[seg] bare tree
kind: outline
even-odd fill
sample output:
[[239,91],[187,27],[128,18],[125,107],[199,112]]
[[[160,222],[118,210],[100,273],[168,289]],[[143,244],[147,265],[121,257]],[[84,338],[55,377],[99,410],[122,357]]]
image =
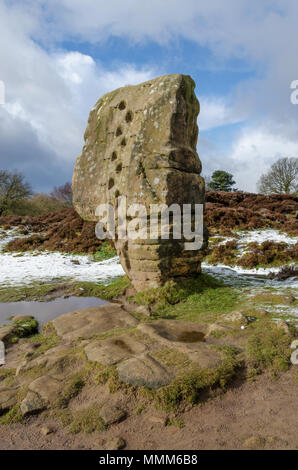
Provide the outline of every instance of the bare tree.
[[268,173],[264,175],[262,175],[258,183],[258,191],[263,194],[282,193],[290,194],[298,192],[298,158],[281,158],[274,163]]
[[11,172],[4,170],[0,170],[0,215],[4,215],[17,203],[32,195],[32,191],[31,187],[28,183],[24,181],[24,175],[16,171]]
[[50,194],[51,196],[61,202],[63,202],[67,204],[72,205],[72,190],[71,183],[67,181],[64,185],[57,187],[55,186],[53,190]]

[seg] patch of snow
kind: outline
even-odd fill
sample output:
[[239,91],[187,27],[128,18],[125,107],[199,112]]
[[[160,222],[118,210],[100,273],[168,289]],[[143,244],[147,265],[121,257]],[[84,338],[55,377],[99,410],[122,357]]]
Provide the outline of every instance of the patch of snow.
[[[24,252],[19,257],[17,253],[12,253],[0,251],[0,285],[15,285],[28,284],[35,281],[44,282],[49,282],[60,278],[79,281],[102,282],[104,283],[124,274],[124,272],[117,256],[110,259],[100,262],[93,261],[92,255],[73,255],[56,252]],[[15,230],[9,230],[6,234],[0,241],[0,249],[11,240],[19,236]]]
[[257,230],[249,231],[237,232],[239,236],[239,240],[241,244],[245,244],[253,242],[256,242],[260,244],[266,241],[273,241],[279,243],[283,242],[289,245],[294,244],[298,242],[298,237],[291,237],[285,233],[279,232],[278,230],[268,229],[263,230]]
[[203,262],[202,265],[203,271],[214,276],[215,277],[227,282],[234,286],[261,286],[265,287],[274,286],[284,288],[289,287],[298,288],[298,282],[297,278],[291,278],[281,281],[274,279],[268,279],[267,276],[270,272],[279,272],[280,268],[263,268],[245,269],[238,266],[232,267],[222,264],[213,265]]

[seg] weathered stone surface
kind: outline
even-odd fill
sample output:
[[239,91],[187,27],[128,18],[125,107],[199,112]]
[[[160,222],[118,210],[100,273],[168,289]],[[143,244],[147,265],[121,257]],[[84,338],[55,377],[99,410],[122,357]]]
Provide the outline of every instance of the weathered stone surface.
[[29,415],[38,413],[42,411],[46,408],[46,404],[45,403],[38,394],[31,391],[29,391],[26,396],[25,398],[21,403],[20,408],[23,415],[23,416],[27,416]]
[[132,356],[145,352],[146,346],[142,342],[138,341],[133,337],[126,334],[102,340],[99,340],[91,343],[86,346],[85,351],[87,358],[91,361],[97,362],[103,365],[112,365],[129,358]]
[[225,326],[218,323],[213,323],[212,325],[211,323],[208,329],[208,334],[207,336],[218,333],[227,334],[232,329],[229,327]]
[[20,374],[26,370],[27,362],[28,361],[25,360],[21,361],[16,369],[15,375],[16,377],[20,375]]
[[165,368],[148,354],[144,354],[129,359],[118,364],[117,368],[119,377],[123,382],[137,386],[146,386],[150,388],[158,388],[169,384],[173,378]]
[[57,398],[60,392],[63,387],[63,382],[60,381],[48,375],[45,375],[40,377],[34,381],[29,385],[29,390],[39,395],[44,401],[49,403],[54,402]]
[[286,334],[290,334],[290,329],[288,323],[284,320],[281,319],[277,321],[276,325],[278,328],[283,330]]
[[53,325],[56,330],[58,335],[63,337],[64,340],[69,341],[79,338],[83,339],[104,333],[115,328],[119,329],[132,327],[138,324],[138,321],[131,315],[123,310],[120,306],[114,304],[88,308],[62,315],[53,320]]
[[49,426],[42,426],[40,430],[42,435],[45,436],[46,436],[55,432],[55,429],[53,427]]
[[[98,205],[108,203],[116,208],[118,196],[127,196],[127,206],[136,203],[144,205],[147,210],[144,220],[145,227],[149,227],[149,209],[151,204],[179,205],[204,203],[204,179],[200,176],[201,164],[196,151],[196,145],[198,133],[197,118],[199,111],[199,103],[194,93],[195,84],[189,76],[176,74],[163,76],[135,86],[127,86],[116,90],[103,96],[91,110],[85,135],[85,144],[75,166],[73,178],[73,194],[74,206],[83,219],[96,221],[95,211]],[[183,241],[154,239],[123,240],[116,236],[114,242],[123,267],[137,289],[160,285],[170,278],[193,275],[200,272],[201,251],[185,251]]]
[[21,316],[13,318],[13,323],[0,327],[0,340],[4,342],[4,344],[9,344],[13,340],[18,338],[22,338],[28,336],[37,332],[38,328],[38,322],[34,320],[34,317],[28,316]]
[[105,425],[107,426],[118,423],[126,418],[127,414],[125,411],[117,407],[113,406],[112,406],[108,403],[101,408],[100,412],[100,416],[102,419]]
[[179,344],[183,347],[184,344],[189,345],[193,345],[205,341],[205,336],[208,330],[208,325],[195,322],[185,322],[174,320],[160,320],[150,323],[140,323],[137,328],[139,330],[156,340],[166,345],[170,343],[175,343]]
[[177,350],[186,354],[191,361],[202,367],[208,368],[215,367],[221,363],[222,359],[220,353],[214,349],[210,347],[210,344],[216,344],[216,340],[212,338],[207,338],[208,329],[208,325],[194,322],[182,322],[174,320],[160,320],[150,324],[141,324],[136,328],[149,336],[160,344],[165,348]]
[[17,388],[1,388],[0,391],[0,415],[4,412],[8,410],[17,403]]
[[29,315],[15,315],[17,316],[13,316],[12,320],[15,322],[16,321],[24,321],[34,319],[34,317]]
[[149,416],[148,421],[149,421],[154,424],[158,424],[163,426],[167,426],[166,425],[168,421],[168,416],[164,416],[154,415],[153,416]]
[[240,312],[239,311],[235,311],[228,314],[222,315],[220,319],[221,320],[225,322],[237,323],[241,323],[242,325],[246,325],[248,322],[247,318]]
[[0,328],[0,341],[3,341],[4,344],[6,344],[10,341],[8,340],[13,336],[14,330],[14,325],[8,325]]
[[106,447],[107,450],[120,450],[125,448],[126,447],[126,443],[124,439],[120,437],[115,437],[113,438],[107,442]]

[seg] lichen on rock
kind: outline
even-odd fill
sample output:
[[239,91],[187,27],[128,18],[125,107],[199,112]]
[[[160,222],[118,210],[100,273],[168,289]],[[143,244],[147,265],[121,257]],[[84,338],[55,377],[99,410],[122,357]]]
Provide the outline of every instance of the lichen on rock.
[[[91,110],[85,135],[85,143],[82,153],[77,159],[73,176],[73,198],[75,209],[84,220],[97,221],[96,208],[101,204],[109,204],[116,210],[120,196],[126,196],[127,207],[133,204],[141,204],[146,207],[147,213],[144,217],[144,222],[149,238],[149,224],[150,206],[154,204],[171,206],[173,203],[179,205],[182,213],[183,204],[204,204],[204,179],[200,176],[201,164],[196,149],[198,133],[197,118],[199,111],[199,103],[194,92],[195,84],[191,77],[179,74],[163,76],[135,86],[125,86],[103,96]],[[137,291],[149,286],[156,287],[171,278],[192,276],[200,272],[201,260],[201,250],[186,251],[183,239],[162,239],[160,234],[154,239],[122,239],[118,236],[117,229],[119,221],[116,217],[116,233],[114,237],[114,243],[122,265]]]

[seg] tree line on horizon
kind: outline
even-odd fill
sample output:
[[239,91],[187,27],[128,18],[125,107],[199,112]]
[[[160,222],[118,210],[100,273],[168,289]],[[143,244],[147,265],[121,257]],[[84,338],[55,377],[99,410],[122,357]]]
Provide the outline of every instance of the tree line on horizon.
[[11,215],[28,215],[32,216],[64,209],[72,206],[72,194],[71,183],[67,182],[63,185],[56,187],[54,187],[50,194],[42,193],[34,193],[30,184],[26,182],[23,174],[16,170],[12,171],[4,170],[0,170],[0,216]]
[[[258,193],[267,195],[274,194],[291,194],[298,195],[298,158],[280,158],[274,163],[266,174],[262,175],[257,184]],[[239,190],[234,187],[236,183],[232,174],[222,170],[217,170],[213,172],[212,176],[206,178],[206,186],[207,190],[222,191],[230,192]]]
[[[23,174],[17,171],[0,170],[0,216],[13,214],[20,215],[38,215],[42,213],[60,210],[72,206],[72,194],[71,183],[67,182],[63,185],[54,187],[50,194],[40,193],[34,194],[32,188],[28,182],[26,182]],[[260,178],[257,185],[259,193],[268,195],[273,194],[291,194],[298,195],[298,158],[280,158],[271,167],[269,171]],[[215,170],[211,177],[206,177],[206,189],[216,191],[239,191],[235,187],[236,183],[232,174],[223,170]]]

